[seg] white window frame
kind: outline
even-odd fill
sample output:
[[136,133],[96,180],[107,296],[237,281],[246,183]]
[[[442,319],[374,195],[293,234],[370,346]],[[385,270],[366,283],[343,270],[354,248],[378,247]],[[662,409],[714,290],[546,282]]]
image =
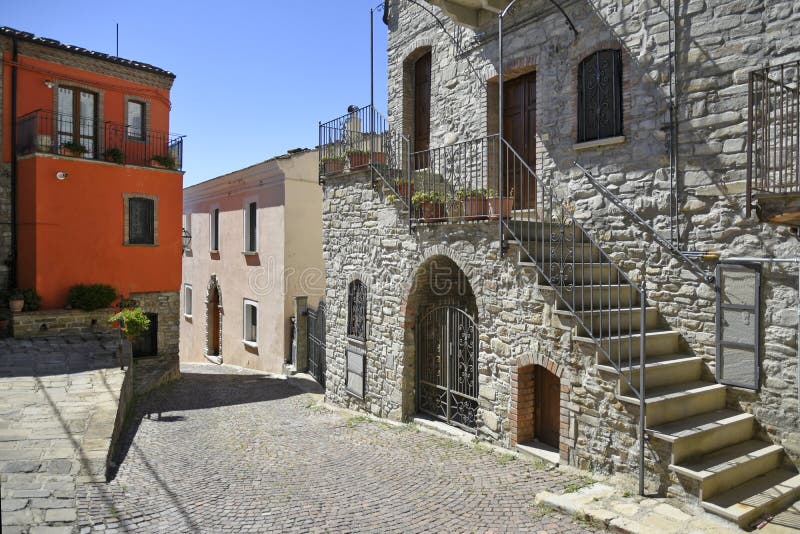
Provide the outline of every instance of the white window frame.
[[[219,252],[221,245],[221,241],[219,235],[221,212],[219,206],[215,205],[210,208],[209,213],[209,247],[211,252]],[[216,210],[219,212],[217,219],[217,224],[215,225],[214,215]],[[217,248],[214,248],[215,236],[217,243]]]
[[193,308],[193,289],[191,284],[184,284],[184,317],[188,318],[192,318]]
[[[259,311],[258,302],[250,299],[244,298],[243,301],[243,318],[242,322],[243,326],[243,336],[242,340],[245,345],[257,347],[258,343],[258,313]],[[256,313],[256,322],[254,335],[254,339],[248,339],[247,330],[251,323],[250,318],[251,317],[248,313],[248,307],[252,307]]]
[[[258,208],[258,202],[254,197],[249,199],[245,200],[243,210],[244,214],[243,219],[243,254],[257,254],[259,250]],[[249,249],[249,242],[250,204],[256,204],[255,239],[255,248],[252,250]]]

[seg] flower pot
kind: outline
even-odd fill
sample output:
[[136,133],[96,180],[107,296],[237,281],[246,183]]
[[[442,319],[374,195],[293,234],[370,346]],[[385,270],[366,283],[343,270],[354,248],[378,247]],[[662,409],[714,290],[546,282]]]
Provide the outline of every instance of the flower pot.
[[151,160],[151,165],[152,167],[165,169],[167,167],[158,162],[153,160]]
[[21,312],[24,306],[24,299],[9,299],[9,307],[12,313],[17,313]]
[[398,197],[407,200],[413,196],[415,191],[415,184],[412,182],[400,182],[396,184],[396,190]]
[[386,158],[385,157],[385,153],[381,152],[374,152],[372,162],[373,160],[373,164],[378,165],[385,165]]
[[344,168],[344,161],[339,159],[335,160],[329,160],[323,162],[323,174],[328,175],[339,174],[343,172]]
[[441,203],[428,201],[420,202],[420,206],[422,213],[422,218],[423,222],[439,222],[444,220],[445,216],[445,206]]
[[60,154],[65,156],[74,157],[83,157],[84,153],[84,152],[73,151],[72,149],[65,147],[60,147]]
[[513,208],[513,197],[492,197],[487,199],[488,205],[489,219],[495,220],[499,218],[500,214],[502,213],[503,218],[508,218]]
[[351,171],[363,169],[369,165],[370,159],[369,153],[356,152],[348,154],[349,163],[349,167]]
[[488,212],[487,205],[488,207],[487,199],[478,197],[467,197],[463,199],[464,215],[465,219],[470,221],[486,219]]

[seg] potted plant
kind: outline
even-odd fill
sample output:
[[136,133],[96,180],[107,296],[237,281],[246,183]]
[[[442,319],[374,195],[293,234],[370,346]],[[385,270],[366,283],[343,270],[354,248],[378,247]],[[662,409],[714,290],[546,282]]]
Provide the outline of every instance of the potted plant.
[[80,143],[76,141],[66,142],[61,144],[60,151],[61,155],[69,156],[74,157],[82,157],[89,150]]
[[326,175],[339,174],[343,172],[344,168],[344,164],[345,158],[341,156],[329,156],[321,158],[321,161],[323,169],[323,174]]
[[463,206],[464,216],[466,220],[478,220],[485,219],[488,214],[486,194],[486,189],[462,189],[456,193],[456,198],[463,202]]
[[107,149],[104,153],[104,157],[107,162],[111,162],[119,164],[124,164],[124,154],[118,147],[112,147]]
[[25,303],[24,295],[20,289],[17,289],[10,294],[8,299],[9,307],[12,313],[18,313],[22,311],[24,307]]
[[170,155],[153,155],[151,159],[152,166],[159,168],[164,168],[172,170],[177,170],[177,165],[174,158]]
[[351,171],[363,169],[369,165],[370,159],[369,152],[365,150],[359,150],[353,149],[351,150],[347,150],[345,154],[348,158],[349,162],[349,167]]
[[397,194],[401,198],[407,199],[414,196],[415,189],[415,185],[413,181],[410,181],[406,178],[398,178],[394,180],[394,187]]
[[412,198],[412,204],[421,209],[423,222],[438,222],[444,220],[445,216],[445,208],[443,196],[437,192],[416,192]]
[[489,219],[495,220],[499,218],[501,213],[502,213],[503,218],[507,218],[513,209],[514,201],[514,189],[512,188],[507,196],[500,197],[498,193],[492,189],[488,190],[486,195],[488,205]]
[[119,323],[120,331],[126,338],[122,340],[119,350],[119,359],[121,367],[130,362],[132,355],[133,344],[150,326],[150,320],[140,307],[123,309],[109,318],[109,324]]

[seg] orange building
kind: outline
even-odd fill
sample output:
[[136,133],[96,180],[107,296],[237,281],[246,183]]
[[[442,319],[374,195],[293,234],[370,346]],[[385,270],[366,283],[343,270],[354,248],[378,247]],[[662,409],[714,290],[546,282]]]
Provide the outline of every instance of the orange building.
[[153,344],[161,352],[177,353],[178,295],[181,281],[182,137],[169,134],[170,91],[175,75],[151,65],[94,52],[0,26],[2,125],[0,132],[2,163],[0,170],[0,287],[34,288],[40,294],[43,309],[64,308],[69,288],[76,284],[106,283],[116,288],[119,294],[131,298],[156,317]]

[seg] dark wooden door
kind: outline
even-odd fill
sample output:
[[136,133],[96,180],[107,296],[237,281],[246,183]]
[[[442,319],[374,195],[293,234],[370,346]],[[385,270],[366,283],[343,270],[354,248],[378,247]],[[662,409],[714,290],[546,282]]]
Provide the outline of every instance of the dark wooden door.
[[220,355],[220,333],[219,310],[219,293],[215,290],[212,291],[211,302],[209,310],[209,320],[210,324],[209,341],[209,355]]
[[[429,51],[415,62],[414,73],[414,152],[420,152],[430,150],[430,114],[431,92],[431,54]],[[414,163],[414,169],[424,168],[428,166],[428,154],[417,154]]]
[[538,440],[555,448],[559,448],[560,422],[560,382],[557,376],[541,366],[536,366],[534,379],[535,411],[534,419],[535,423],[535,436]]
[[[534,72],[514,79],[504,84],[503,121],[504,121],[503,136],[531,169],[535,169],[536,149],[536,77]],[[514,209],[522,209],[535,206],[535,180],[528,173],[523,171],[509,157],[505,167],[505,195],[514,188]]]

